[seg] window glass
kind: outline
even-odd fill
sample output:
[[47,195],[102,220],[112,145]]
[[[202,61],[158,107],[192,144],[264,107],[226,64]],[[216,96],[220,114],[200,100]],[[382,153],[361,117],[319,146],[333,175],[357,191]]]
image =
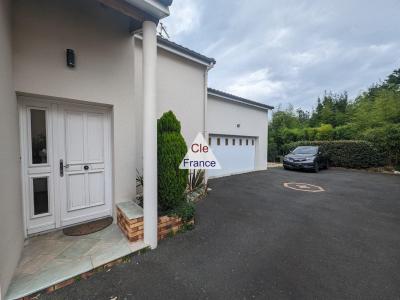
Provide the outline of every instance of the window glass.
[[292,153],[296,154],[313,155],[317,154],[318,150],[318,147],[314,146],[299,146],[295,150],[294,149]]
[[220,145],[220,138],[217,138],[217,145]]
[[252,140],[252,144],[254,147],[254,143],[255,143],[253,138]]
[[239,145],[242,146],[242,139],[239,139]]
[[38,215],[42,214],[47,213],[49,212],[48,195],[48,179],[49,178],[46,177],[42,178],[33,178],[33,201],[34,215]]
[[228,139],[227,137],[225,140],[225,145],[228,145],[229,144]]
[[32,164],[43,164],[47,163],[47,149],[46,126],[46,110],[32,109],[30,110],[31,124],[31,136],[32,158]]
[[211,138],[210,136],[208,142],[209,146],[211,146]]
[[249,143],[249,140],[247,138],[246,140],[246,145],[250,144]]
[[233,139],[232,142],[233,147],[235,145],[235,141],[237,140]]

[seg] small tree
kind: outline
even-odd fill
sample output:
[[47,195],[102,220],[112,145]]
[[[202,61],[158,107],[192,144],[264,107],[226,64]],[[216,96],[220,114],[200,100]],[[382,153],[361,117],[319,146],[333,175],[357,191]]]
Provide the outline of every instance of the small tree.
[[181,127],[180,123],[172,111],[168,111],[162,115],[157,124],[158,126],[158,204],[161,211],[168,211],[178,208],[185,200],[184,195],[188,180],[188,170],[179,169],[179,166],[187,151],[187,147],[184,139],[181,133],[180,134]]

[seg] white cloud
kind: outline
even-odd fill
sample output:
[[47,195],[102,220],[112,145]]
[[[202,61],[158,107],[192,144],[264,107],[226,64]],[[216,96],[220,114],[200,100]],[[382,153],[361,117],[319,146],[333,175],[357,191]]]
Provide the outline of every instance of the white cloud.
[[199,6],[199,2],[195,0],[174,0],[173,4],[170,8],[171,17],[169,17],[165,20],[161,22],[167,27],[167,31],[171,37],[172,40],[179,40],[184,36],[198,28],[200,24],[201,15],[201,11]]
[[[400,68],[400,43],[398,37],[400,33],[399,0],[385,0],[385,5],[378,1],[353,0],[325,1],[299,0],[272,1],[258,0],[247,1],[239,0],[230,0],[228,7],[225,0],[174,0],[171,11],[171,16],[164,20],[173,41],[177,41],[185,46],[216,59],[217,64],[209,73],[209,85],[254,100],[274,105],[281,103],[291,103],[296,107],[310,108],[315,105],[316,99],[326,90],[341,92],[347,90],[350,96],[356,96],[359,91],[384,78],[396,68]],[[371,23],[371,15],[375,17]]]
[[289,52],[287,55],[287,59],[295,66],[304,66],[321,63],[325,61],[329,60],[340,54],[340,50],[337,41],[328,39],[330,40],[324,40],[318,41],[312,44],[307,50],[295,52]]
[[214,42],[211,42],[208,47],[204,49],[204,54],[207,55],[213,55],[213,51],[214,51],[219,47],[223,47],[223,45],[224,39],[222,38]]
[[285,41],[289,38],[291,33],[291,29],[289,28],[275,28],[277,29],[270,30],[266,33],[265,38],[265,46],[270,48],[277,47],[281,47],[285,45]]
[[248,73],[243,75],[236,78],[232,84],[228,86],[227,90],[231,93],[254,100],[264,102],[263,100],[275,97],[282,97],[284,92],[284,86],[283,82],[271,79],[271,75],[267,69],[261,69],[254,72]]

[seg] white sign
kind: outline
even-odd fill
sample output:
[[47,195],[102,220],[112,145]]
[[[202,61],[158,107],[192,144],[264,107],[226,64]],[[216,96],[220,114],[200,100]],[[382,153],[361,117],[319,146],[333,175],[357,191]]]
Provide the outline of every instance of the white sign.
[[189,148],[187,153],[181,163],[179,167],[181,169],[221,169],[220,165],[204,137],[201,133],[199,133]]

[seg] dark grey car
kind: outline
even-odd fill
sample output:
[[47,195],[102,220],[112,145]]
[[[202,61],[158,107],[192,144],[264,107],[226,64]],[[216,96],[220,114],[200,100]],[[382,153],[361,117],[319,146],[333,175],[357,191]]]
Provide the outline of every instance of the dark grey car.
[[311,170],[317,172],[323,168],[328,168],[328,160],[326,156],[320,149],[318,146],[299,146],[284,157],[283,161],[283,165],[285,169],[296,169]]

